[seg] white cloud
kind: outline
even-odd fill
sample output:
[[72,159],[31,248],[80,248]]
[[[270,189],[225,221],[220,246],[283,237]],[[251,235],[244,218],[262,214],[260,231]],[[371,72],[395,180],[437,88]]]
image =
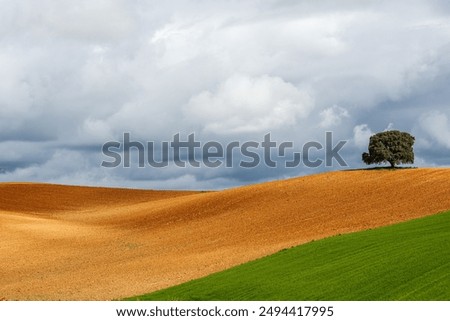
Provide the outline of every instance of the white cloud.
[[350,116],[348,112],[345,108],[335,105],[331,107],[323,110],[320,114],[321,118],[320,126],[326,128],[331,126],[335,126],[340,124],[343,118],[349,118]]
[[436,111],[431,111],[433,112],[426,113],[422,115],[419,122],[422,129],[436,142],[442,146],[450,149],[450,122],[446,114],[442,112]]
[[300,62],[305,59],[314,60],[327,58],[345,53],[348,49],[341,37],[341,32],[347,28],[356,16],[350,13],[317,14],[313,16],[269,16],[264,11],[260,19],[253,18],[258,9],[253,7],[233,12],[233,18],[229,13],[235,9],[230,8],[220,12],[216,11],[208,15],[204,13],[193,15],[180,15],[177,20],[168,23],[156,31],[151,39],[151,43],[157,48],[160,66],[169,66],[208,55],[215,57],[222,67],[232,68],[243,73],[260,73],[264,70],[267,72],[274,68],[283,68],[293,63],[293,56]]
[[[25,0],[19,2],[1,1],[2,9],[3,14],[1,16],[10,26],[20,32],[24,32],[34,37],[61,37],[60,41],[74,40],[84,42],[107,42],[120,40],[135,29],[133,12],[125,0],[100,0],[96,1],[80,0],[75,3],[67,0],[44,0],[40,1],[38,6],[33,0]],[[8,34],[7,26],[0,23],[0,33]]]
[[367,147],[368,146],[370,137],[374,134],[368,126],[367,124],[362,124],[354,127],[353,132],[353,138],[355,145],[359,148]]
[[73,143],[84,144],[102,144],[110,140],[114,136],[113,131],[107,123],[103,120],[93,119],[88,117],[79,128],[78,133],[74,138],[77,140]]
[[233,133],[241,133],[262,132],[277,129],[283,126],[291,126],[296,125],[298,119],[307,117],[314,106],[312,96],[305,90],[299,89],[292,84],[284,81],[278,77],[271,77],[266,75],[259,77],[251,77],[240,75],[234,75],[219,85],[218,89],[213,92],[205,91],[193,97],[184,110],[184,115],[202,125],[205,131],[222,134]]
[[388,126],[383,130],[385,131],[389,131],[394,129],[394,124],[393,123],[389,123]]

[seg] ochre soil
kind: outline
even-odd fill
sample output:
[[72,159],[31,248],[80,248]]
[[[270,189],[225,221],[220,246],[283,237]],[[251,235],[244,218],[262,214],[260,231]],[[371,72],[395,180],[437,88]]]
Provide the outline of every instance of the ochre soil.
[[207,275],[275,252],[285,248],[333,235],[352,232],[400,222],[450,209],[450,169],[406,169],[398,170],[340,171],[254,185],[216,192],[185,192],[98,188],[26,183],[0,183],[0,299],[13,300],[110,300],[146,293]]

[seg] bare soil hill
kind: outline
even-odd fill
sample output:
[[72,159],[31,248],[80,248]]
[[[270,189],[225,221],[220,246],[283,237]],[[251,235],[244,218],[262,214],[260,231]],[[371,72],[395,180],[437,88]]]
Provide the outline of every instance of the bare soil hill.
[[408,169],[410,170],[350,171],[332,172],[214,192],[203,193],[79,187],[43,184],[5,183],[0,185],[0,298],[11,300],[109,300],[145,293],[206,275],[277,251],[281,249],[328,236],[382,226],[432,214],[450,209],[450,169]]

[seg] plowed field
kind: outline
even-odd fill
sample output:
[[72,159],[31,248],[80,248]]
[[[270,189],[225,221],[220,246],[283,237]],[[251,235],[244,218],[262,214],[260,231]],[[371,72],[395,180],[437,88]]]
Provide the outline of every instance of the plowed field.
[[284,248],[333,235],[378,227],[432,214],[450,209],[450,169],[410,169],[391,171],[385,170],[332,172],[214,192],[205,193],[98,188],[26,183],[0,183],[0,298],[11,300],[106,300],[132,296],[177,284],[237,265],[275,252]]

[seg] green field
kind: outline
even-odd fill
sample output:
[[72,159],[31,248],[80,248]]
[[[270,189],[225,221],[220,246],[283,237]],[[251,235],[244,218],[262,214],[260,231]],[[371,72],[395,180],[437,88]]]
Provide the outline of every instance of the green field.
[[450,211],[386,227],[327,238],[299,246],[199,279],[152,293],[127,299],[134,300],[332,300],[450,300]]

